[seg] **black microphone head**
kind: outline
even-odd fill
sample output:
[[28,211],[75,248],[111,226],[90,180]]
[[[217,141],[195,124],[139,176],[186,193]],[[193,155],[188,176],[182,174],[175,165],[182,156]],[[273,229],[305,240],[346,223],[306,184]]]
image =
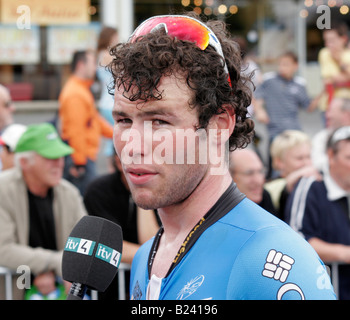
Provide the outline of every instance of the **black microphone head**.
[[91,289],[104,292],[112,282],[117,272],[121,259],[123,235],[121,227],[113,222],[96,216],[84,216],[75,226],[67,240],[62,259],[62,271],[63,279],[72,282],[79,283],[85,285]]

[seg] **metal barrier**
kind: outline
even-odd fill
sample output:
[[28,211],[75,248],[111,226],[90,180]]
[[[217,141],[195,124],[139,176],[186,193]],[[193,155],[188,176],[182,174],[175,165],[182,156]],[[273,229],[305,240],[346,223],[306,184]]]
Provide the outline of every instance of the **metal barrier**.
[[[117,276],[118,276],[118,286],[119,300],[125,300],[127,294],[125,290],[125,272],[130,270],[131,264],[121,263],[120,264]],[[12,300],[13,295],[12,292],[12,276],[14,272],[7,268],[0,266],[0,276],[5,276],[5,296],[6,300]],[[339,297],[339,271],[338,266],[344,263],[338,262],[328,262],[324,265],[329,265],[333,268],[330,274],[331,280],[336,296]],[[92,289],[91,300],[98,300],[98,292]]]
[[339,299],[339,265],[343,265],[345,263],[339,262],[328,262],[324,264],[330,266],[331,266],[331,273],[330,271],[331,282],[333,286],[333,288],[337,298]]
[[[126,281],[125,280],[125,272],[130,270],[131,266],[130,264],[122,263],[121,262],[117,273],[118,279],[118,286],[119,300],[125,300],[127,295],[125,288]],[[5,299],[8,300],[12,300],[13,298],[12,283],[12,276],[16,274],[14,271],[5,267],[0,266],[0,276],[4,276],[5,278]],[[94,300],[98,300],[98,292],[92,289],[91,294],[91,299]]]
[[13,299],[12,284],[12,276],[13,272],[10,269],[3,267],[0,266],[0,275],[5,277],[5,296],[6,300],[11,300]]
[[[130,270],[132,265],[124,263],[120,263],[118,270],[117,276],[118,278],[118,294],[119,300],[126,300],[127,293],[125,289],[126,280],[125,279],[125,272]],[[94,290],[92,290],[91,293],[91,299],[94,300],[98,300],[98,292]]]
[[126,300],[125,281],[125,272],[130,270],[132,265],[124,263],[120,263],[118,273],[118,286],[119,300]]

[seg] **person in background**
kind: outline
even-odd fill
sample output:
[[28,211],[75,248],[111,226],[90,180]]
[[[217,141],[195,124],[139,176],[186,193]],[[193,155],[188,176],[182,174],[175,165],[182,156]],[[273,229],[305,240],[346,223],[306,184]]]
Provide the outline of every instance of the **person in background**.
[[266,171],[261,160],[255,151],[248,149],[244,149],[236,150],[230,154],[230,172],[233,179],[237,185],[238,189],[250,199],[269,212],[276,215],[276,212],[269,193],[264,188]]
[[284,213],[286,202],[290,193],[294,188],[299,179],[304,176],[312,176],[317,179],[321,179],[321,176],[317,169],[312,165],[311,156],[311,142],[309,136],[303,132],[298,130],[286,130],[276,137],[271,144],[271,153],[274,169],[279,173],[278,177],[269,181],[265,185],[265,189],[270,193],[275,207],[278,211],[278,215],[283,221],[285,218]]
[[73,154],[67,157],[65,165],[64,178],[76,185],[83,196],[86,187],[89,183],[96,175],[96,161],[100,146],[101,135],[107,138],[112,138],[113,134],[113,127],[99,114],[95,104],[94,98],[90,88],[93,83],[96,72],[96,55],[94,51],[79,51],[74,53],[71,68],[73,73],[64,86],[59,96],[59,117],[61,121],[61,133],[62,139],[68,143],[74,150]]
[[[122,170],[119,158],[115,153],[113,157],[114,172],[103,175],[98,177],[90,183],[84,197],[84,203],[89,215],[99,216],[112,221],[121,226],[123,231],[123,249],[121,262],[131,264],[134,256],[140,245],[144,243],[156,234],[160,226],[158,222],[156,214],[151,210],[145,210],[137,207],[133,200],[124,174]],[[118,280],[117,276],[105,293],[99,293],[99,299],[106,300],[118,299]],[[131,274],[127,271],[127,280]],[[129,291],[127,286],[126,290]]]
[[[241,52],[243,62],[242,71],[246,76],[251,77],[253,94],[254,96],[254,91],[256,87],[258,87],[261,83],[263,79],[263,76],[260,68],[257,62],[256,63],[256,59],[248,50],[248,45],[247,41],[244,37],[238,36],[237,36],[233,39],[239,44]],[[248,108],[248,112],[252,117],[254,114],[254,107],[255,106],[251,105]]]
[[0,161],[2,164],[2,168],[0,171],[3,171],[14,167],[14,153],[17,143],[21,136],[26,130],[26,126],[21,124],[11,124],[4,130],[0,137]]
[[[80,193],[72,184],[62,179],[64,161],[64,157],[72,153],[72,148],[62,142],[55,129],[50,123],[29,125],[18,141],[15,151],[15,167],[0,173],[0,265],[15,270],[22,265],[28,266],[32,274],[31,291],[24,291],[16,286],[16,280],[14,276],[13,299],[30,299],[30,293],[47,297],[51,295],[58,297],[65,293],[64,284],[67,288],[71,285],[61,280],[62,273],[61,268],[62,254],[68,237],[73,227],[86,212]],[[2,283],[0,288],[5,288]]]
[[[15,110],[15,108],[11,98],[9,90],[4,86],[0,84],[0,136],[6,127],[13,123],[13,114]],[[2,162],[0,158],[0,172],[2,167]]]
[[[106,26],[102,28],[98,39],[97,48],[97,59],[98,63],[97,70],[96,74],[101,86],[101,93],[100,98],[98,102],[98,106],[100,114],[113,126],[114,121],[112,115],[112,110],[114,102],[113,96],[110,93],[111,85],[113,81],[112,75],[109,71],[106,66],[111,62],[112,58],[109,51],[111,47],[115,46],[119,40],[118,34],[118,30],[114,28]],[[106,140],[103,152],[106,157],[108,157],[108,165],[109,171],[114,171],[113,163],[113,159],[114,155],[112,139]]]
[[327,126],[315,134],[312,139],[312,151],[311,155],[313,164],[319,171],[323,170],[325,166],[327,166],[328,157],[327,156],[326,147],[327,141],[331,133],[336,129],[343,126],[350,126],[350,98],[334,97],[330,103],[330,106],[328,110],[325,114]]
[[[314,110],[318,105],[318,107],[324,119],[322,120],[326,120],[325,116],[331,106],[331,103],[334,97],[346,98],[350,98],[350,50],[348,46],[348,27],[345,22],[337,21],[332,21],[331,29],[323,29],[323,38],[325,47],[320,50],[318,57],[318,61],[320,66],[321,76],[323,81],[324,87],[317,99],[317,104],[312,105]],[[328,126],[327,121],[324,126]]]
[[13,123],[13,114],[15,110],[15,108],[8,89],[4,86],[0,84],[0,135],[6,127],[12,123]]
[[350,125],[336,129],[327,142],[328,167],[323,169],[323,179],[318,181],[311,177],[302,178],[288,200],[286,208],[286,220],[290,226],[305,238],[314,248],[324,262],[338,262],[348,264],[339,266],[339,299],[344,300],[350,300],[350,228],[349,217],[350,209],[349,205],[350,195]]
[[260,122],[266,125],[268,130],[268,166],[267,179],[275,177],[272,166],[272,161],[270,153],[270,147],[274,138],[285,130],[302,130],[299,115],[299,109],[305,109],[309,110],[313,104],[310,99],[306,89],[306,83],[304,79],[295,75],[299,66],[297,56],[291,52],[286,52],[280,56],[278,63],[278,68],[277,72],[270,72],[265,74],[262,82],[257,88],[254,94],[253,102],[255,113],[255,118]]

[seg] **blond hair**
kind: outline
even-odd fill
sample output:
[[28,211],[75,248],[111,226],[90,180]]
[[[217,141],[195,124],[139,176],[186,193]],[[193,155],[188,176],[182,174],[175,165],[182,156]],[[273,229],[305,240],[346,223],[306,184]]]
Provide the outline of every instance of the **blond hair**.
[[305,133],[301,131],[297,130],[286,130],[274,138],[271,144],[270,149],[270,153],[274,164],[275,159],[283,159],[285,152],[296,146],[305,143],[307,143],[311,145],[311,141],[309,136]]

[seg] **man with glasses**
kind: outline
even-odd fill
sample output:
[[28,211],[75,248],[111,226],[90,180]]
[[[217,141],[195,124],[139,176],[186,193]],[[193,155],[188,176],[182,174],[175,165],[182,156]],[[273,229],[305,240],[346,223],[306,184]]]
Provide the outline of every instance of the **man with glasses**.
[[15,109],[8,89],[4,86],[0,84],[0,135],[4,129],[10,124],[13,123],[13,113]]
[[[350,210],[349,206],[350,194],[350,127],[346,126],[335,130],[329,139],[327,145],[328,167],[323,170],[323,181],[318,181],[313,178],[302,178],[288,200],[286,211],[289,224],[307,240],[312,245],[323,261],[328,262],[338,262],[350,264],[350,225],[349,214]],[[339,268],[339,298],[349,300],[350,298],[350,267],[342,264]]]
[[[13,113],[15,109],[14,106],[13,102],[12,102],[9,90],[4,86],[0,84],[0,135],[2,134],[6,127],[13,123]],[[3,167],[1,157],[0,160],[0,171],[1,171]]]
[[276,210],[272,202],[271,197],[268,191],[264,189],[266,170],[261,160],[254,150],[248,149],[237,150],[230,155],[230,172],[233,179],[237,185],[238,189],[247,196],[247,198],[251,200],[269,212],[276,215]]
[[[242,66],[240,50],[235,42],[227,36],[224,23],[219,21],[201,22],[197,16],[158,16],[148,19],[137,28],[127,43],[119,44],[111,50],[113,60],[110,65],[115,84],[114,127],[114,144],[119,157],[135,203],[145,209],[156,209],[163,225],[154,238],[144,244],[136,254],[132,264],[130,291],[132,299],[318,299],[334,299],[334,294],[324,267],[313,249],[289,227],[245,197],[235,186],[228,169],[229,150],[246,147],[251,140],[254,128],[253,121],[247,117],[247,109],[251,101],[251,92],[248,79],[241,74]],[[323,286],[316,286],[321,276]]]
[[6,128],[0,136],[0,161],[2,164],[2,168],[0,168],[0,172],[14,167],[14,157],[15,153],[14,153],[17,143],[22,135],[26,131],[26,126],[21,124],[11,124]]

